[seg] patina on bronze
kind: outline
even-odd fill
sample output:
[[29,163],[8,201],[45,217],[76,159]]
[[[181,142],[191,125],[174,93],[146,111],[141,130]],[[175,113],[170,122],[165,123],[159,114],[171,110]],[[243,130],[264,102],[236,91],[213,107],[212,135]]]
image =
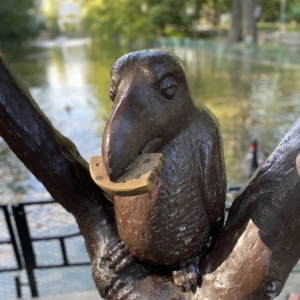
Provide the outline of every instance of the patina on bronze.
[[206,107],[200,106],[196,109],[191,99],[181,61],[175,54],[166,50],[149,49],[128,54],[120,58],[112,68],[111,75],[110,98],[114,103],[111,114],[104,131],[102,148],[103,160],[111,181],[118,181],[140,154],[155,153],[162,153],[165,159],[164,163],[150,191],[131,196],[121,195],[114,195],[114,206],[119,235],[129,253],[128,254],[121,243],[112,253],[112,267],[120,272],[132,262],[131,255],[139,259],[156,265],[172,267],[174,283],[182,289],[189,291],[194,289],[199,283],[198,257],[211,237],[215,237],[223,225],[226,184],[226,180],[221,139],[216,119]]

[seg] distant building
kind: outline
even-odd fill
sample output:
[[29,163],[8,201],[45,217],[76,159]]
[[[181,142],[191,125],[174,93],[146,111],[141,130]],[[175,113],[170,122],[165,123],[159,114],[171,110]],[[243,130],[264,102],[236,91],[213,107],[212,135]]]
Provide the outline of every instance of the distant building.
[[57,19],[57,24],[60,30],[60,31],[77,30],[81,29],[82,24],[81,15],[81,8],[78,0],[41,0],[41,8],[43,12],[47,19]]
[[64,0],[66,1],[62,1],[58,9],[58,25],[61,31],[70,30],[77,30],[81,29],[82,22],[81,21],[81,10],[80,5],[76,2],[69,0],[70,1]]

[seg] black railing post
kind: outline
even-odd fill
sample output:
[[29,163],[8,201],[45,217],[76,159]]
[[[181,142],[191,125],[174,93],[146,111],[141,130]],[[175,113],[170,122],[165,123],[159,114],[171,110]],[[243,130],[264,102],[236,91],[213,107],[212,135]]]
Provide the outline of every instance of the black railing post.
[[67,266],[69,265],[67,254],[66,247],[65,248],[64,238],[59,238],[61,248],[63,257],[64,265]]
[[34,269],[36,265],[34,251],[31,243],[30,234],[25,213],[24,207],[21,203],[12,207],[14,217],[23,254],[28,278],[32,297],[38,297],[38,292],[35,278],[34,273]]
[[16,294],[17,298],[22,298],[21,283],[19,276],[18,274],[16,277],[15,275],[15,282],[16,290]]
[[6,206],[2,206],[3,210],[6,221],[6,222],[10,237],[10,240],[14,250],[14,253],[16,260],[19,271],[20,270],[22,269],[22,264],[20,255],[16,240],[15,234],[12,225],[11,220],[9,214],[8,207]]

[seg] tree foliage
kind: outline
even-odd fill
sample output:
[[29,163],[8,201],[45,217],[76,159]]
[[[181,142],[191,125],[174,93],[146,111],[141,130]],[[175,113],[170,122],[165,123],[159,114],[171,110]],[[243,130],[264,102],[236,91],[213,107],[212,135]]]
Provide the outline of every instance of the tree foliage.
[[143,12],[143,6],[135,0],[131,0],[107,1],[103,0],[87,0],[82,2],[82,7],[85,26],[88,30],[95,34],[99,34],[104,38],[112,38],[117,39],[121,36],[126,36],[130,41],[137,32],[142,36],[147,33],[145,15]]
[[190,30],[193,21],[193,17],[192,2],[190,1],[179,0],[175,1],[169,0],[160,1],[154,0],[148,0],[148,7],[147,18],[150,26],[152,25],[153,29],[155,29],[158,34],[164,35],[166,31],[167,25],[173,28],[178,32],[182,31],[186,33]]
[[[140,1],[130,0],[117,0],[113,1],[97,0],[73,0],[81,3],[85,28],[92,33],[105,39],[116,40],[122,39],[130,42],[141,39],[148,40],[158,36],[166,36],[171,34],[175,35],[188,36],[195,32],[197,23],[201,20],[205,20],[209,24],[215,26],[219,24],[220,16],[231,11],[232,3],[238,2],[234,0],[147,0]],[[254,2],[261,6],[262,10],[261,20],[268,22],[278,22],[282,16],[280,11],[280,7],[283,0],[259,0]],[[285,20],[300,20],[300,0],[285,1],[286,5],[285,10]],[[57,3],[61,0],[49,0],[48,2]],[[242,4],[244,2],[239,0]]]
[[22,41],[35,36],[38,32],[38,22],[36,16],[36,0],[0,0],[0,14],[1,18],[0,25],[0,41]]
[[231,1],[225,0],[202,0],[201,3],[201,16],[209,23],[213,25],[218,25],[220,18],[221,14],[226,13],[230,11],[231,3]]
[[283,17],[285,21],[289,21],[295,17],[295,12],[297,11],[297,7],[300,7],[300,0],[286,0],[285,3],[284,15],[280,17],[280,11],[282,0],[261,0],[262,13],[262,17],[263,21],[268,22],[276,22],[280,21],[282,17]]
[[48,31],[52,33],[54,36],[59,33],[58,18],[58,11],[62,1],[60,0],[45,0],[43,8],[43,13],[45,20],[45,25]]
[[194,21],[200,16],[198,11],[204,0],[146,0],[141,2],[133,0],[106,1],[102,0],[86,0],[82,2],[83,14],[86,28],[92,32],[101,35],[102,37],[117,38],[125,38],[130,41],[142,38],[148,39],[157,36],[162,36],[167,35],[169,31],[186,34],[190,34]]

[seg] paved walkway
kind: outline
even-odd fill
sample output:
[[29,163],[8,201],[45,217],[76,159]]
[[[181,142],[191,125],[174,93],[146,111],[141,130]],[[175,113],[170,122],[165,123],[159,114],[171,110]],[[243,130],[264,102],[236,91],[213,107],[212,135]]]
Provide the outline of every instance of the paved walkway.
[[34,298],[37,300],[98,300],[102,299],[97,291],[92,291],[94,292],[77,293],[73,294],[63,295],[54,297],[50,297]]
[[278,300],[287,300],[289,295],[293,293],[297,293],[300,294],[300,273],[291,273],[285,285],[283,290],[280,295],[275,299]]
[[300,33],[298,32],[279,32],[281,31],[275,32],[265,32],[261,30],[258,35],[259,41],[261,43],[265,43],[278,44],[286,46],[299,47],[300,45]]

